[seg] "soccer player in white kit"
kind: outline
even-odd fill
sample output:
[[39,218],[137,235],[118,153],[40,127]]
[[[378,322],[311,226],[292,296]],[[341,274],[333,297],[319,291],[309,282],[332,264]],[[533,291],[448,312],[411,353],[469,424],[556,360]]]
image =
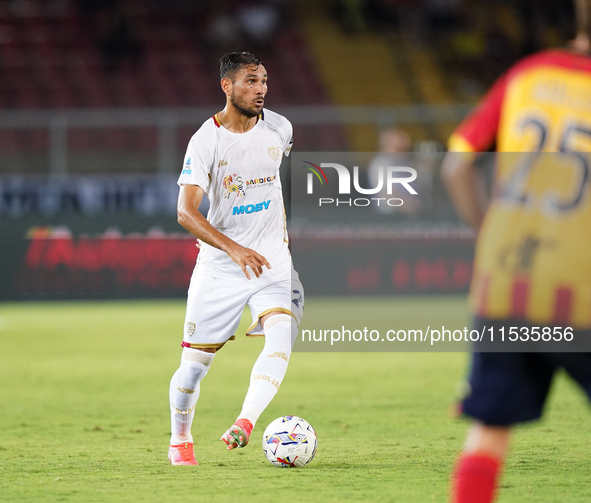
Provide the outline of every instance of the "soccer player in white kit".
[[[180,366],[170,381],[170,395],[172,433],[168,455],[172,465],[196,465],[190,429],[199,395],[200,382],[208,372],[216,353],[228,340],[233,339],[245,305],[250,307],[253,320],[245,335],[265,337],[265,345],[252,370],[249,388],[236,422],[220,437],[230,449],[246,446],[256,421],[275,395],[284,377],[303,311],[303,288],[293,267],[289,251],[279,169],[283,155],[289,155],[292,143],[292,125],[284,117],[263,108],[267,87],[267,74],[262,62],[252,54],[233,52],[220,59],[221,86],[227,98],[225,108],[204,123],[190,140],[179,180],[178,221],[200,241],[200,250],[189,288]],[[204,193],[209,197],[210,207],[206,220],[198,210]]]

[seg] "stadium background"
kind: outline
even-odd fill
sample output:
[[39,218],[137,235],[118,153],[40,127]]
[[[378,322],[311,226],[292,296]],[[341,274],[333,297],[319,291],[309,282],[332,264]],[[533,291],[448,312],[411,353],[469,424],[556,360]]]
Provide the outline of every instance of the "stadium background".
[[[465,434],[465,424],[449,417],[466,365],[466,354],[389,352],[358,346],[349,354],[338,348],[294,354],[283,386],[257,424],[251,446],[227,453],[218,439],[238,411],[263,340],[240,337],[225,346],[202,387],[193,433],[200,467],[170,467],[165,456],[171,430],[167,400],[169,380],[178,363],[186,290],[197,251],[192,238],[175,222],[176,182],[187,142],[197,127],[224,104],[218,81],[218,57],[227,50],[251,50],[264,59],[270,74],[266,106],[287,116],[294,124],[296,152],[378,151],[380,133],[396,126],[410,135],[413,154],[431,168],[420,175],[420,200],[405,212],[383,213],[371,211],[328,226],[309,219],[290,218],[294,259],[306,286],[306,328],[361,328],[369,322],[400,329],[470,326],[465,295],[470,276],[473,237],[455,216],[437,177],[437,164],[450,132],[504,67],[523,54],[564,41],[572,34],[572,6],[568,1],[398,0],[234,0],[213,2],[181,0],[0,0],[0,501],[40,502],[169,501],[358,501],[411,503],[446,500],[449,475]],[[591,501],[589,448],[579,435],[589,427],[589,413],[581,395],[566,378],[557,381],[542,428],[521,428],[503,477],[502,503],[583,501]],[[300,414],[316,428],[320,442],[315,461],[303,470],[276,470],[260,455],[260,434],[270,421],[284,414]],[[289,199],[290,160],[281,173]],[[245,314],[237,335],[251,322]]]
[[[224,105],[218,79],[218,58],[223,53],[237,48],[254,51],[266,64],[270,77],[266,106],[287,116],[294,125],[297,152],[379,151],[379,133],[393,127],[400,128],[410,136],[410,149],[418,155],[437,157],[452,129],[504,68],[521,55],[563,41],[572,35],[572,6],[570,2],[426,0],[367,0],[317,1],[264,0],[215,2],[114,0],[104,1],[44,0],[2,0],[0,8],[0,218],[3,237],[0,247],[0,298],[4,300],[184,296],[196,251],[191,240],[175,221],[176,180],[188,140],[201,123]],[[372,236],[362,235],[366,248],[378,239],[380,255],[364,262],[362,249],[353,263],[343,262],[346,272],[338,282],[336,273],[326,279],[302,272],[309,295],[438,293],[465,292],[470,278],[471,236],[457,220],[442,190],[435,161],[427,172],[419,174],[421,203],[409,211],[365,215],[365,224],[381,229]],[[305,244],[303,262],[325,263],[359,232],[359,224],[339,225],[340,232],[325,233],[309,221],[294,227],[292,238]],[[282,175],[289,200],[290,164],[286,160]]]

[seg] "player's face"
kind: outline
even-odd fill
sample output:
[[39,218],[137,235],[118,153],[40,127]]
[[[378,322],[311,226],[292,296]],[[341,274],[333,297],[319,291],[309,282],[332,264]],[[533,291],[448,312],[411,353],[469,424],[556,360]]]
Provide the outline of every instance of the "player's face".
[[264,99],[267,92],[267,72],[262,64],[257,66],[252,66],[238,70],[231,88],[231,93],[229,97],[231,103],[239,112],[248,117],[256,117],[261,113],[264,105]]

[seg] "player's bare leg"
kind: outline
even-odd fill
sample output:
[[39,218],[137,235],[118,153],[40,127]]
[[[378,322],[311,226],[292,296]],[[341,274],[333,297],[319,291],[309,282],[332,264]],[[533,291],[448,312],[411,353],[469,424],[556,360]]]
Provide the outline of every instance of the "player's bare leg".
[[245,398],[242,409],[235,424],[227,430],[221,439],[227,445],[229,450],[241,447],[245,447],[248,443],[250,435],[259,417],[271,401],[277,392],[286,372],[293,344],[297,335],[297,325],[293,323],[290,315],[278,311],[270,313],[261,319],[265,334],[265,345],[252,370],[249,389]]
[[197,465],[193,448],[193,439],[190,431],[200,390],[200,383],[207,373],[215,355],[215,350],[211,349],[198,350],[184,347],[181,359],[181,365],[172,377],[170,385],[171,429],[171,438],[168,457],[172,465]]
[[494,501],[497,484],[503,462],[509,447],[511,432],[510,427],[492,427],[475,421],[470,430],[463,451],[456,465],[452,478],[452,488],[451,503],[490,503]]

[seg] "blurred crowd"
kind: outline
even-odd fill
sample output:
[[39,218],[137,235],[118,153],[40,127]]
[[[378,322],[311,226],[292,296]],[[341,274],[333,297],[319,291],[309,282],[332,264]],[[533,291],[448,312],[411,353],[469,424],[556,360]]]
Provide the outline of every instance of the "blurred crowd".
[[145,15],[160,15],[165,19],[177,18],[180,22],[175,28],[182,31],[191,30],[197,43],[204,44],[217,52],[235,50],[238,46],[250,51],[269,45],[272,38],[282,26],[286,26],[291,18],[292,0],[219,0],[215,2],[183,0],[0,0],[0,7],[5,14],[19,18],[26,17],[52,17],[74,12],[86,21],[107,69],[116,71],[124,60],[136,61],[142,58],[144,53],[142,28],[138,18]]
[[[441,64],[450,69],[466,95],[478,95],[509,65],[524,55],[544,47],[558,45],[573,35],[573,0],[495,0],[488,2],[473,0],[326,0],[325,5],[346,32],[353,35],[369,31],[396,31],[419,47],[426,47],[435,52]],[[18,17],[52,15],[73,10],[87,21],[88,29],[107,70],[116,71],[124,61],[138,62],[145,54],[145,30],[140,19],[143,14],[160,15],[165,19],[177,18],[174,28],[193,38],[196,48],[203,47],[218,54],[240,47],[255,52],[260,49],[272,49],[274,36],[284,27],[293,26],[298,3],[304,5],[307,0],[188,0],[3,0],[0,4],[3,13]],[[0,40],[3,35],[0,25]]]
[[547,47],[559,45],[574,36],[574,12],[572,0],[495,0],[488,2],[472,0],[336,0],[333,11],[345,31],[354,35],[370,30],[375,31],[397,30],[418,46],[427,46],[436,53],[440,61],[454,72],[467,94],[478,94],[500,75],[510,64],[527,54]]

